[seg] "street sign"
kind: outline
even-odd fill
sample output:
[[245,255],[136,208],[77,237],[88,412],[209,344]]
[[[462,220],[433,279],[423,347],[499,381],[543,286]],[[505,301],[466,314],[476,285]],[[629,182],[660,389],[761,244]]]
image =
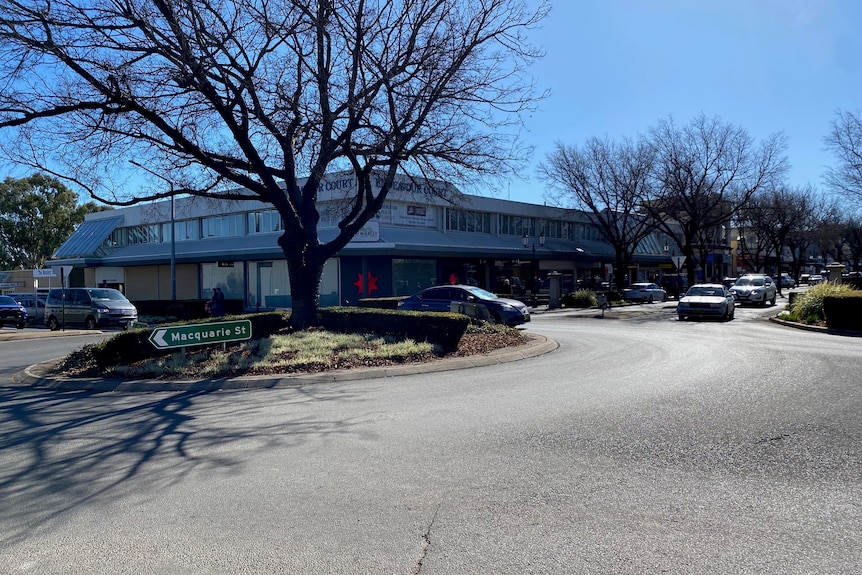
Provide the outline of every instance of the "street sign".
[[683,264],[685,263],[686,257],[684,256],[672,256],[672,262],[673,260],[675,266],[678,270],[682,268]]
[[152,345],[158,349],[164,349],[197,345],[203,345],[233,341],[247,340],[251,338],[251,320],[237,320],[232,321],[158,328],[153,331],[148,339]]

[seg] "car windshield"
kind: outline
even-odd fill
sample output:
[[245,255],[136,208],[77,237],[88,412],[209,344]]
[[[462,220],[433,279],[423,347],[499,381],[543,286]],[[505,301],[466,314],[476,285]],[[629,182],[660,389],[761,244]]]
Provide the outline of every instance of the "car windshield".
[[763,286],[765,282],[764,283],[764,278],[740,278],[735,285],[738,286]]
[[94,301],[124,301],[125,297],[118,291],[113,289],[94,289],[90,291],[91,296]]
[[466,288],[470,293],[480,299],[487,300],[494,300],[498,299],[496,295],[483,289],[476,287],[470,287]]
[[690,288],[686,295],[687,296],[723,296],[724,294],[723,290],[719,288],[712,287],[698,286]]
[[0,305],[16,305],[19,303],[11,297],[7,296],[0,296]]

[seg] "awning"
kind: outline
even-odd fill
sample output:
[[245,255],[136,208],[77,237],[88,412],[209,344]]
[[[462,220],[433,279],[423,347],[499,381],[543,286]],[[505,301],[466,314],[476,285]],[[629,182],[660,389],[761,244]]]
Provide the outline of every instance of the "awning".
[[123,221],[123,217],[114,217],[91,220],[83,222],[66,242],[61,245],[53,254],[52,258],[65,258],[84,257],[96,255],[96,251],[114,230]]

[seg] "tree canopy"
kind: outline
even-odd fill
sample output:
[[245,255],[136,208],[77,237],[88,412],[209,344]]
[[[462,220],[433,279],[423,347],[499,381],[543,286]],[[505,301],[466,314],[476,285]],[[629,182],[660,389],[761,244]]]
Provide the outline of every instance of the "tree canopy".
[[[549,9],[545,3],[530,11],[523,0],[289,0],[273,3],[260,0],[89,0],[0,2],[0,128],[15,132],[3,148],[7,156],[75,183],[106,204],[123,205],[181,194],[230,199],[249,197],[275,206],[285,223],[279,242],[289,268],[295,328],[315,322],[322,265],[348,242],[382,206],[397,173],[405,173],[434,181],[455,182],[511,172],[527,156],[516,140],[520,117],[540,100],[527,66],[542,53],[527,42],[526,31],[540,23]],[[326,244],[319,241],[317,195],[322,176],[331,170],[352,170],[357,182],[338,223],[340,233]]]
[[7,178],[0,184],[0,269],[27,268],[40,268],[60,245],[71,235],[77,225],[83,221],[86,213],[103,209],[92,202],[79,205],[77,195],[57,179],[41,174],[35,174],[23,179]]

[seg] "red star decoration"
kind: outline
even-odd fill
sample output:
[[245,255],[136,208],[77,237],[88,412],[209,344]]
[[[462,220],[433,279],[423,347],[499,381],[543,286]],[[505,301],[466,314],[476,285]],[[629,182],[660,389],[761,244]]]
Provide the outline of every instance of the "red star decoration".
[[[379,289],[377,283],[379,278],[372,275],[371,272],[368,272],[368,278],[367,295],[370,296],[374,290],[375,291]],[[352,284],[357,287],[359,296],[365,294],[365,282],[362,274],[358,272],[357,277],[357,281]]]

